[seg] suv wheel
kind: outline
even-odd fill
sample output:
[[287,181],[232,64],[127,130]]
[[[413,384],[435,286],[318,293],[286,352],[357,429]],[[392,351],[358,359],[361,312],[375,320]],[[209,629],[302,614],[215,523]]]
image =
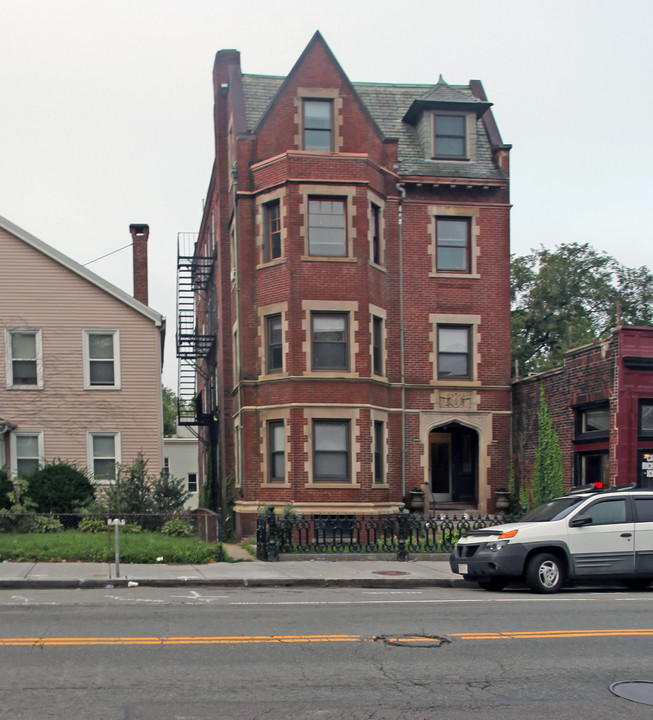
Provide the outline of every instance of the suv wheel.
[[529,587],[532,591],[539,593],[554,593],[558,591],[562,585],[564,580],[564,570],[561,562],[555,555],[548,553],[541,553],[532,557],[528,564],[526,571],[526,580]]

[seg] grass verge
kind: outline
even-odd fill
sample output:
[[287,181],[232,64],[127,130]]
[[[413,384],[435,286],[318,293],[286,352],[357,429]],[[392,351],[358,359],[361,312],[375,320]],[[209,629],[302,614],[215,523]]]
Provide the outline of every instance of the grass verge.
[[[0,533],[0,560],[23,562],[57,562],[61,561],[110,562],[114,561],[114,538],[112,533],[109,542],[106,533],[92,534],[71,530],[57,533],[35,534]],[[120,534],[120,561],[124,563],[172,563],[197,564],[213,562],[219,560],[219,550],[217,545],[193,538],[173,537],[154,532],[143,532],[136,534]]]

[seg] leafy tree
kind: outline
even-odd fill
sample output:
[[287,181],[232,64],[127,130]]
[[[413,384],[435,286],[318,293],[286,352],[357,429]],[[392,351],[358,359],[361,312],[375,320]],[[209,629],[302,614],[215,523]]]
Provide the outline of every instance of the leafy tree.
[[163,428],[165,437],[169,437],[175,435],[178,409],[177,404],[177,397],[173,390],[162,385]]
[[540,384],[540,397],[538,415],[538,440],[531,484],[533,504],[536,506],[554,497],[564,494],[565,490],[563,460],[558,434],[551,419],[543,386]]
[[117,465],[115,479],[103,488],[103,500],[108,512],[115,514],[165,513],[181,510],[190,495],[186,489],[183,480],[168,475],[163,469],[157,477],[148,474],[147,461],[140,451],[131,465]]
[[188,491],[184,480],[170,475],[163,469],[152,484],[152,498],[154,506],[156,512],[163,513],[182,510],[186,502],[190,497],[191,493]]
[[522,257],[513,257],[511,266],[512,328],[512,346],[513,358],[518,361],[520,374],[547,369],[562,364],[563,354],[567,349],[587,343],[606,335],[617,324],[650,324],[653,320],[653,276],[645,266],[633,269],[623,266],[606,253],[595,250],[588,244],[569,243],[560,245],[552,251],[542,247]]
[[103,488],[103,498],[109,512],[113,514],[132,514],[153,512],[153,504],[151,496],[152,490],[147,471],[147,461],[140,451],[133,462],[129,465],[116,464],[115,479]]
[[67,513],[74,512],[88,505],[94,498],[95,490],[86,472],[77,468],[75,464],[57,459],[51,463],[47,463],[29,476],[28,481],[28,495],[34,504],[36,512],[45,513]]

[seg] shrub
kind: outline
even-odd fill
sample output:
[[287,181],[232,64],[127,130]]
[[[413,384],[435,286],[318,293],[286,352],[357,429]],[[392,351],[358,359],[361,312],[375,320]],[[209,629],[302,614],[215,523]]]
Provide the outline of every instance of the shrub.
[[80,470],[74,464],[64,461],[56,460],[38,469],[29,477],[27,494],[34,503],[36,512],[45,513],[68,513],[76,511],[88,504],[94,497],[94,488],[85,471]]
[[6,468],[0,468],[0,509],[9,509],[11,505],[11,501],[8,494],[13,491],[13,484],[9,476]]
[[165,523],[161,531],[165,535],[176,537],[188,537],[192,535],[192,530],[189,525],[179,518],[173,518]]
[[20,533],[36,533],[41,534],[45,533],[60,532],[64,529],[62,524],[57,518],[49,516],[28,514],[17,517],[16,531]]
[[153,504],[151,496],[152,492],[151,484],[147,474],[147,462],[140,451],[131,465],[116,465],[116,478],[103,488],[103,498],[108,512],[113,515],[147,513],[153,511]]
[[105,520],[97,518],[85,517],[80,522],[78,526],[79,531],[87,533],[98,533],[106,531],[108,526]]

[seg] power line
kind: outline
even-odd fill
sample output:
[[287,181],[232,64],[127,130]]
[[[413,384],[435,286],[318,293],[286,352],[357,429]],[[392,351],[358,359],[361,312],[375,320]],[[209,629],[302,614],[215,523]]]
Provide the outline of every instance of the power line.
[[123,250],[132,246],[134,244],[129,242],[129,244],[108,253],[82,265],[85,267],[91,264],[107,257]]

